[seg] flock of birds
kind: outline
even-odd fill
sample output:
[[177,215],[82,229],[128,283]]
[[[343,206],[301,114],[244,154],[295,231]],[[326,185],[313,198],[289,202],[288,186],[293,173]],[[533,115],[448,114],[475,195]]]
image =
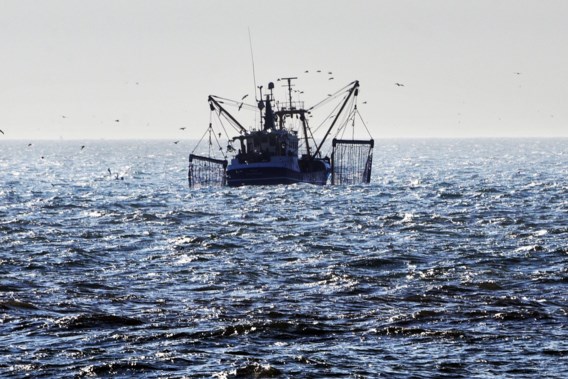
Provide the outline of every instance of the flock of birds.
[[[248,94],[245,94],[241,99],[241,101],[238,107],[239,112],[244,104],[244,101]],[[334,80],[333,73],[331,70],[326,73],[329,75],[328,80]],[[398,87],[404,87],[405,85],[399,82],[395,82],[394,85]],[[178,129],[182,131],[186,130],[186,127],[181,127]],[[514,75],[521,75],[521,72],[513,72]],[[5,132],[0,128],[0,133],[5,136]],[[81,145],[80,150],[85,149],[86,145]],[[310,71],[309,70],[305,70],[304,73],[309,75]],[[322,73],[322,70],[318,69],[315,73]],[[121,119],[115,119],[114,122],[119,123]],[[60,116],[64,119],[69,118],[65,115]],[[177,144],[181,141],[177,140],[172,143]],[[30,147],[34,144],[28,143],[27,147]],[[367,104],[367,101],[363,101],[363,104]],[[303,93],[303,91],[297,91],[295,92]],[[328,96],[332,96],[329,93]],[[110,174],[110,169],[108,169],[108,170]],[[43,155],[41,158],[44,159]],[[138,85],[138,81],[136,84]]]
[[[81,145],[80,147],[80,151],[81,150],[85,149],[86,145]],[[5,135],[5,133],[4,131],[0,129],[0,133],[3,135]],[[27,146],[28,147],[32,147],[33,145],[32,143],[28,143]],[[68,117],[64,115],[60,116],[65,119]],[[116,119],[115,122],[119,122],[121,120]],[[46,157],[42,156],[41,159],[43,159]]]
[[[117,180],[124,180],[124,176],[122,176],[117,173],[114,174],[114,179]],[[113,177],[113,174],[110,168],[107,169],[110,177]],[[81,150],[85,149],[86,146],[81,144],[80,149]],[[4,131],[0,129],[0,133],[5,136],[5,132]],[[27,147],[32,147],[33,145],[32,143],[28,143]],[[41,159],[45,159],[45,155],[44,157],[42,154]],[[185,130],[185,128],[181,128],[179,129]],[[116,120],[117,122],[120,120]],[[178,142],[180,141],[176,141],[176,143]],[[66,118],[65,116],[62,117]]]
[[[327,79],[330,80],[334,80],[334,78],[335,77],[331,76],[332,75],[334,74],[330,71],[329,70],[328,75],[330,75],[330,77]],[[316,70],[316,73],[320,73],[323,71],[321,70]],[[305,70],[304,74],[305,73],[306,74],[310,72],[309,70]]]
[[[243,96],[242,95],[241,101],[238,107],[238,111],[240,111],[244,104],[244,100],[249,95],[247,94]],[[327,74],[329,75],[328,80],[334,80],[333,73],[332,71],[328,71]],[[404,84],[396,82],[395,85],[401,87],[405,86],[404,85]],[[81,144],[80,149],[81,150],[85,149],[86,145],[82,145]],[[178,129],[182,131],[186,130],[186,127],[181,127]],[[65,119],[69,118],[65,115],[61,115],[61,118]],[[121,119],[115,119],[114,121],[115,123],[119,123]],[[319,69],[315,71],[318,73],[322,73],[322,70]],[[0,134],[5,135],[4,131],[0,129]],[[172,143],[177,144],[181,141],[177,140]],[[307,74],[311,71],[305,70],[304,74]],[[30,147],[34,144],[30,143],[29,142],[28,147]],[[363,103],[364,105],[368,102],[364,101]],[[299,91],[297,92],[303,93],[303,91]],[[519,73],[514,73],[517,74],[521,74]],[[138,85],[138,81],[136,84]],[[327,95],[330,96],[332,95]],[[42,159],[44,158],[43,156]]]

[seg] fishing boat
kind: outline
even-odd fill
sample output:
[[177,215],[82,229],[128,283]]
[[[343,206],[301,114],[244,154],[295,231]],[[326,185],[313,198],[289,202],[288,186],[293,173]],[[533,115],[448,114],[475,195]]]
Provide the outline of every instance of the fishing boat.
[[[285,77],[277,80],[284,83],[288,97],[282,102],[275,99],[273,81],[268,84],[268,94],[262,94],[262,86],[258,87],[260,96],[256,101],[256,106],[245,105],[243,97],[239,102],[212,95],[208,97],[211,114],[218,119],[216,131],[211,120],[205,133],[189,157],[188,181],[190,188],[206,186],[225,186],[234,187],[250,185],[274,185],[306,183],[319,185],[369,183],[371,178],[372,156],[374,145],[374,139],[355,139],[355,121],[360,115],[357,109],[359,82],[355,81],[311,107],[305,109],[303,101],[293,99],[293,94],[302,92],[293,89],[295,77]],[[338,103],[332,115],[325,118],[330,124],[324,129],[321,123],[317,129],[325,132],[318,142],[315,131],[310,126],[309,119],[318,108],[339,97]],[[247,128],[226,108],[231,105],[237,107],[239,112],[244,108],[256,110],[259,123]],[[226,121],[239,134],[231,137],[227,134]],[[208,151],[196,153],[208,135]],[[227,146],[222,146],[220,139],[225,133]],[[323,150],[329,147],[331,138],[331,154],[324,154]],[[343,138],[349,128],[352,138]],[[361,119],[369,137],[370,133]]]

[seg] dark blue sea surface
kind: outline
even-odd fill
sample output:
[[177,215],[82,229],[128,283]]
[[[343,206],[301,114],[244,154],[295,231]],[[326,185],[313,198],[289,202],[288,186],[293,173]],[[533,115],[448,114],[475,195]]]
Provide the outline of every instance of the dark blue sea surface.
[[74,141],[0,142],[0,377],[66,377],[227,378],[247,377],[318,378],[411,378],[568,377],[568,139],[506,139],[502,140],[380,140],[376,143],[372,184],[351,186],[291,186],[187,189],[187,156],[191,148],[190,142],[138,141]]

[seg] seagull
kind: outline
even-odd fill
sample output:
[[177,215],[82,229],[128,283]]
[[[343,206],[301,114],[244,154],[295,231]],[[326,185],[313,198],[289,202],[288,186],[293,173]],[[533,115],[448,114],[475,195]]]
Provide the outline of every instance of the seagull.
[[333,80],[334,78],[335,77],[331,77],[327,80]]
[[118,122],[121,120],[117,119],[114,121],[118,123]]
[[65,119],[66,118],[68,117],[64,115],[60,116]]
[[2,133],[4,135],[5,134],[4,131],[3,132],[0,128],[0,133]]
[[317,70],[318,73],[321,73],[321,70]]
[[241,102],[238,108],[238,111],[240,111],[244,103],[242,102]]
[[333,72],[328,72],[329,75],[333,74],[331,73]]
[[249,95],[247,94],[245,95],[240,99],[243,100]]
[[306,70],[305,73],[309,73],[309,70]]
[[514,72],[514,74],[518,75],[522,74],[519,72]]
[[179,143],[179,139],[178,141],[174,141],[174,144],[178,144]]
[[85,147],[85,145],[82,145],[81,148],[82,151]]
[[183,130],[187,129],[185,128],[187,127],[181,127],[178,129]]
[[367,104],[367,101],[364,101],[363,104]]
[[30,143],[29,142],[28,147],[31,147],[32,145],[32,143]]
[[400,83],[399,83],[396,83],[394,84],[400,87],[405,85]]

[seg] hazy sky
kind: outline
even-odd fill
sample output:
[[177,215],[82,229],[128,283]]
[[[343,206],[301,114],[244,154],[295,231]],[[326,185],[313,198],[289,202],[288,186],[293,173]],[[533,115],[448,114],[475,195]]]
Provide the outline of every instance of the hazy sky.
[[[284,1],[146,0],[0,0],[0,126],[2,139],[79,138],[198,138],[209,124],[208,94],[238,99],[254,90],[248,29],[251,30],[258,86],[285,76],[298,76],[297,88],[310,92],[304,100],[310,104],[357,78],[361,82],[360,109],[375,138],[408,137],[568,136],[568,0],[288,0]],[[333,71],[334,80],[328,80],[327,71]],[[326,72],[317,77],[316,69]]]

